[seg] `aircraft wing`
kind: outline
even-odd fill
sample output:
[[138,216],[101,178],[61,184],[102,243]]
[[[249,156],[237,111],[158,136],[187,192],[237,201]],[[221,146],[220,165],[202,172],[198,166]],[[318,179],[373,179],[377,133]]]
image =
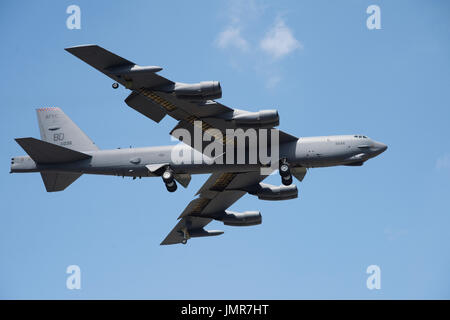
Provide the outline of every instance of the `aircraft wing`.
[[[212,140],[220,142],[224,145],[229,142],[225,137],[226,129],[251,128],[258,130],[262,128],[271,129],[279,124],[278,112],[274,110],[266,110],[258,112],[251,112],[230,108],[212,99],[220,98],[222,93],[220,85],[217,81],[202,82],[195,84],[188,84],[171,81],[157,74],[163,68],[155,66],[140,66],[111,52],[97,45],[85,45],[64,49],[127,88],[134,91],[124,100],[130,107],[156,122],[160,122],[167,114],[179,122],[171,132],[175,138],[179,139],[174,130],[179,129],[187,129],[193,138],[195,127]],[[298,140],[298,138],[279,130],[279,143]],[[195,145],[193,140],[183,142],[202,152],[205,145]],[[214,132],[206,130],[213,128],[220,130]]]
[[156,87],[173,83],[171,81],[156,74],[156,72],[162,70],[162,68],[157,66],[150,66],[142,67],[107,50],[97,45],[82,45],[64,49],[117,82],[130,89],[138,89],[142,87]]
[[250,172],[229,172],[213,173],[197,193],[199,197],[191,201],[179,217],[180,221],[178,223],[161,243],[163,245],[182,243],[185,238],[220,235],[224,232],[215,230],[206,230],[203,228],[214,219],[221,221],[228,212],[224,211],[248,192],[245,190],[250,190],[268,176],[266,175],[261,175],[259,170]]

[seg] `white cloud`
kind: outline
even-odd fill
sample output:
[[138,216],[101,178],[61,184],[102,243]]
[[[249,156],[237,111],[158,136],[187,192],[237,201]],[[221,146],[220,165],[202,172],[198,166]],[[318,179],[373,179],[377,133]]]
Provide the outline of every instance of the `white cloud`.
[[254,0],[248,0],[244,1],[240,0],[229,0],[227,4],[225,11],[226,20],[228,20],[228,25],[218,35],[214,42],[217,47],[221,49],[229,48],[232,49],[237,49],[243,52],[250,52],[252,46],[250,42],[243,36],[242,31],[255,22],[264,10],[265,6],[259,2]]
[[294,51],[294,50],[302,48],[301,43],[294,37],[292,32],[290,28],[286,26],[285,22],[281,18],[277,18],[276,22],[272,28],[266,33],[265,37],[261,40],[260,44],[260,48],[268,54],[272,56],[273,58],[278,59],[287,55]]
[[[227,58],[230,65],[236,70],[240,72],[251,69],[257,73],[265,84],[266,88],[271,90],[276,88],[282,80],[282,70],[279,63],[282,58],[296,50],[302,48],[301,44],[294,36],[292,31],[286,24],[282,17],[282,13],[276,13],[266,1],[254,0],[230,0],[225,2],[226,6],[222,11],[222,16],[225,20],[225,24],[215,38],[212,44],[217,48],[228,53]],[[269,11],[274,20],[267,20],[266,15]],[[272,22],[272,25],[266,23],[268,21]],[[267,34],[263,32],[267,30]]]
[[248,43],[242,36],[240,30],[240,28],[232,26],[230,26],[221,32],[218,36],[215,42],[218,47],[224,49],[224,48],[233,47],[241,50],[242,51],[247,51],[249,47]]

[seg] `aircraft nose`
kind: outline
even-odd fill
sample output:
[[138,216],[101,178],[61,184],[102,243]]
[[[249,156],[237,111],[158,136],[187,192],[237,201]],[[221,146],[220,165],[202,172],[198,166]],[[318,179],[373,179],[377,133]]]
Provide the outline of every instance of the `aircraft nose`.
[[377,152],[381,153],[385,151],[388,147],[386,144],[379,142],[374,142],[374,145],[377,151]]

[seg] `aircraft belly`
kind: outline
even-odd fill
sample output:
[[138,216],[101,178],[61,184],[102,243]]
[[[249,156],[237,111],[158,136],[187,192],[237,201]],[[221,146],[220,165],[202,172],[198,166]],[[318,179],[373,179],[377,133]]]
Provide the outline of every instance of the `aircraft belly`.
[[222,164],[181,164],[177,165],[171,165],[171,168],[176,172],[181,172],[195,174],[204,174],[218,172],[218,171],[225,172],[239,172],[254,171],[259,170],[261,166],[257,164],[250,165],[248,164],[236,164],[232,165]]

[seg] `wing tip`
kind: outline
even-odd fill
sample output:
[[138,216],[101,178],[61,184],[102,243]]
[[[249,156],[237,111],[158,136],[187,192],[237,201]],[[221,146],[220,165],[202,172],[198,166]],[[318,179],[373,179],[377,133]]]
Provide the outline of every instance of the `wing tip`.
[[64,48],[64,50],[69,52],[74,51],[81,48],[94,47],[99,47],[98,45],[94,44],[87,44],[83,45],[80,45],[69,47]]
[[176,242],[172,241],[168,241],[167,238],[163,240],[160,244],[161,245],[171,245],[181,243],[181,241]]

